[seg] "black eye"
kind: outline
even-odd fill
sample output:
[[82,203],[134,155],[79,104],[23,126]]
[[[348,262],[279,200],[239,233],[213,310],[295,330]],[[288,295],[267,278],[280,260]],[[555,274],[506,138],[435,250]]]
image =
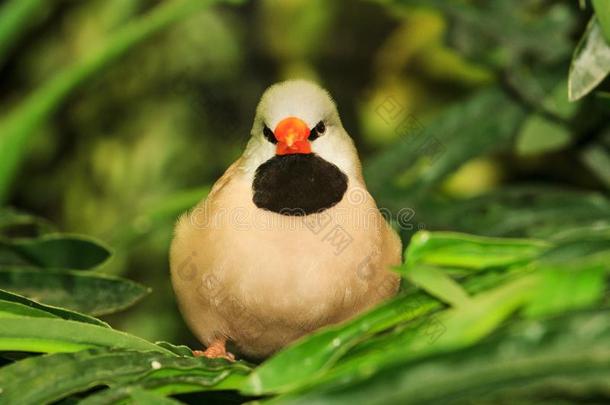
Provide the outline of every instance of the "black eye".
[[265,125],[264,124],[263,134],[268,141],[276,145],[277,141],[272,130]]
[[326,129],[323,121],[320,121],[311,131],[309,138],[309,140],[313,140],[317,139],[320,135],[323,135]]

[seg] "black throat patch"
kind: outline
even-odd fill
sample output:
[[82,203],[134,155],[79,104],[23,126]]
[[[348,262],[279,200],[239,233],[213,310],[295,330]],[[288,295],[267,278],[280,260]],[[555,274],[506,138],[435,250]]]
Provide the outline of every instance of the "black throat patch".
[[253,202],[259,208],[289,216],[302,216],[321,212],[337,204],[343,197],[347,189],[348,177],[336,166],[312,153],[310,154],[300,154],[278,155],[263,163],[256,171],[253,183]]

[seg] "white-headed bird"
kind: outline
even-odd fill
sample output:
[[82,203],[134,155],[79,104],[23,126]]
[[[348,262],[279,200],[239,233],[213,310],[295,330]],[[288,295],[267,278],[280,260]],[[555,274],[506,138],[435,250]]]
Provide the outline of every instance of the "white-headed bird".
[[343,127],[336,106],[327,92],[311,82],[296,80],[275,84],[265,91],[257,108],[250,139],[243,154],[215,184],[207,197],[178,220],[170,254],[172,282],[180,309],[189,327],[207,349],[195,354],[234,359],[227,347],[248,358],[264,358],[296,339],[325,325],[341,322],[395,294],[399,284],[399,277],[389,268],[401,263],[401,241],[385,219],[367,189],[362,176],[360,163],[354,143]]

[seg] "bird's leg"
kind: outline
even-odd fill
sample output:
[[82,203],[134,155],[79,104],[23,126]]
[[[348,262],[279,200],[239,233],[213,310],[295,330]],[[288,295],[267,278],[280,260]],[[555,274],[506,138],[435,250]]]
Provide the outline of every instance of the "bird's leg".
[[193,353],[194,356],[199,357],[203,356],[209,358],[224,358],[230,361],[235,361],[235,356],[231,353],[226,350],[226,339],[220,338],[212,341],[204,351],[194,350]]

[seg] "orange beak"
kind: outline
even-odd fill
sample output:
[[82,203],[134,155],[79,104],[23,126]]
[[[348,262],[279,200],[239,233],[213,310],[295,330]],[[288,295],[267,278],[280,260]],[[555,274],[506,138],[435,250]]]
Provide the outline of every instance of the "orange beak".
[[276,127],[274,133],[277,142],[276,155],[299,154],[307,154],[311,153],[311,145],[307,138],[310,136],[310,130],[306,124],[301,119],[294,117],[288,117],[279,122]]

